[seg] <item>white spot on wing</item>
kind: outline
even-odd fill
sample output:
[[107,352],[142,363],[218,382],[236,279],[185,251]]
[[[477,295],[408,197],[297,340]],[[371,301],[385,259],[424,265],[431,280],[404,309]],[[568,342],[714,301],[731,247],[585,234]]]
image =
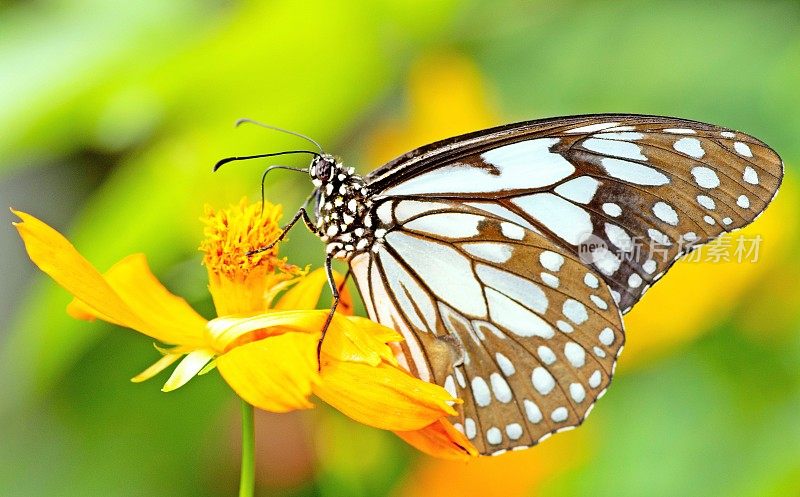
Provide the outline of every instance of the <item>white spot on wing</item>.
[[445,380],[444,385],[445,390],[454,398],[458,397],[456,388],[455,381],[452,375],[448,375]]
[[499,373],[492,373],[490,376],[491,387],[495,397],[502,403],[509,403],[513,398],[513,394],[507,382]]
[[546,395],[550,393],[555,386],[555,381],[551,374],[543,367],[536,367],[532,373],[532,383],[535,389],[542,395]]
[[582,324],[588,320],[588,314],[585,306],[576,300],[572,299],[566,299],[562,306],[562,312],[569,320],[576,324]]
[[551,414],[551,419],[555,422],[561,422],[565,421],[568,417],[568,411],[565,407],[561,406],[553,410]]
[[601,373],[599,370],[595,370],[590,377],[588,381],[589,386],[592,388],[596,388],[600,385],[601,381]]
[[678,217],[677,213],[673,207],[665,202],[659,201],[654,205],[652,210],[656,217],[668,224],[673,226],[677,226],[678,222]]
[[511,423],[506,426],[506,433],[511,440],[517,440],[521,437],[523,433],[523,429],[521,425],[517,423]]
[[582,367],[585,363],[585,351],[581,346],[574,342],[567,342],[564,347],[564,353],[568,361],[573,367],[578,368]]
[[500,225],[501,229],[501,233],[507,238],[515,240],[522,240],[525,235],[525,230],[521,227],[515,224],[508,222],[501,222]]
[[518,336],[526,337],[537,336],[544,338],[552,338],[555,333],[551,326],[542,318],[509,298],[503,294],[491,288],[486,288],[485,292],[489,307],[489,312],[492,320],[499,325],[507,329]]
[[540,422],[542,419],[542,414],[538,406],[532,401],[526,398],[523,403],[525,408],[526,416],[530,422],[535,424]]
[[581,403],[585,398],[585,390],[583,386],[579,383],[571,383],[569,386],[569,390],[571,398],[577,403]]
[[597,269],[603,274],[610,276],[620,268],[621,260],[616,255],[604,247],[600,247],[592,253],[592,258]]
[[590,138],[583,141],[582,146],[586,149],[595,152],[599,154],[620,157],[635,160],[648,160],[642,153],[641,147],[637,144],[625,141],[599,139],[595,138]]
[[618,125],[618,122],[609,122],[605,123],[598,123],[575,128],[565,132],[571,134],[576,133],[590,133],[613,127]]
[[667,128],[662,131],[666,133],[677,134],[683,134],[692,135],[697,133],[694,130],[686,128]]
[[742,142],[734,142],[734,148],[736,152],[740,155],[747,157],[753,157],[752,151],[748,145]]
[[737,200],[737,205],[740,207],[745,209],[750,207],[750,202],[749,198],[745,195],[740,195]]
[[596,295],[590,295],[590,299],[599,309],[604,310],[608,309],[608,305],[603,299]]
[[558,272],[563,264],[565,260],[563,256],[555,252],[549,251],[543,251],[539,256],[539,260],[543,267],[553,272]]
[[671,245],[671,241],[669,239],[665,234],[658,230],[650,227],[647,231],[649,238],[660,245],[668,246]]
[[602,206],[602,210],[608,215],[612,217],[618,217],[622,212],[621,208],[618,204],[614,203],[603,203]]
[[432,214],[419,217],[405,224],[405,228],[415,231],[427,233],[433,235],[456,239],[473,237],[479,234],[478,225],[486,218],[474,214],[458,213],[443,213],[441,214]]
[[541,272],[540,277],[541,281],[546,285],[552,288],[558,288],[560,284],[559,278],[554,275],[546,272]]
[[612,158],[604,158],[600,161],[602,166],[610,176],[620,180],[635,184],[647,186],[656,186],[668,184],[670,181],[668,177],[658,170],[648,166],[634,162]]
[[572,245],[577,245],[582,241],[586,234],[592,231],[591,217],[587,211],[560,197],[549,193],[539,193],[516,198],[512,201],[523,209],[553,233]]
[[615,337],[612,329],[607,327],[600,332],[598,337],[600,341],[603,345],[610,346],[613,342]]
[[463,374],[459,368],[455,368],[455,375],[459,385],[462,388],[466,388],[466,383],[465,378]]
[[557,358],[554,352],[547,346],[542,345],[537,348],[537,353],[541,361],[546,365],[551,365],[555,362]]
[[[614,140],[638,140],[644,138],[644,134],[639,132],[615,132],[618,131],[625,131],[620,128],[614,129],[608,129],[601,133],[597,133],[593,135],[596,138],[600,138]],[[616,131],[614,132],[608,132],[610,131]]]
[[689,156],[696,158],[702,158],[705,154],[705,150],[702,148],[700,140],[696,138],[690,138],[682,138],[678,140],[673,144],[673,148],[677,151]]
[[388,225],[392,223],[392,202],[388,201],[382,203],[377,209],[377,214],[379,218],[383,223],[383,224]]
[[448,209],[450,206],[444,203],[423,201],[408,200],[398,202],[395,208],[395,216],[400,223],[404,222],[413,217],[432,211]]
[[505,376],[510,376],[514,374],[516,370],[513,364],[510,359],[498,351],[495,355],[496,362]]
[[540,314],[544,314],[548,306],[548,300],[543,290],[537,285],[529,280],[506,271],[482,264],[476,265],[476,273],[482,282],[532,310]]
[[715,188],[720,185],[720,181],[716,172],[708,167],[702,166],[696,166],[691,171],[695,181],[701,188]]
[[568,323],[562,320],[557,320],[556,323],[557,328],[561,331],[565,333],[571,333],[574,331],[574,327]]
[[697,198],[698,203],[703,207],[710,210],[714,210],[716,208],[716,204],[714,200],[710,197],[705,195],[698,195]]
[[471,440],[475,438],[477,434],[476,424],[474,420],[469,417],[465,419],[465,434],[467,438]]
[[491,444],[496,445],[500,444],[502,441],[502,433],[498,427],[492,427],[487,430],[486,437],[487,441]]
[[750,166],[746,166],[743,175],[743,180],[750,184],[757,185],[759,182],[758,173]]
[[492,262],[499,263],[506,263],[511,257],[514,249],[509,245],[498,242],[473,242],[471,243],[465,243],[461,245],[463,249],[473,256]]
[[616,225],[609,223],[605,223],[605,233],[611,243],[615,246],[626,252],[631,251],[634,247],[632,239],[624,229]]
[[600,182],[594,178],[587,176],[581,176],[562,184],[555,188],[555,192],[559,195],[571,201],[583,204],[588,204],[593,198],[597,191]]
[[491,397],[489,388],[485,380],[481,376],[477,376],[472,379],[471,383],[473,396],[477,405],[481,407],[487,407],[491,402]]

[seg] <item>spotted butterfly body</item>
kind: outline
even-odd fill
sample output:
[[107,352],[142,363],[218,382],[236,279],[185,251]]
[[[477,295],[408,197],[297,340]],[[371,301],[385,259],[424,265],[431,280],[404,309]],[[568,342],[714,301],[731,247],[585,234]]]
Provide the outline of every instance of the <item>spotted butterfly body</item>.
[[[681,255],[699,245],[754,221],[776,194],[784,172],[780,157],[764,143],[738,131],[676,118],[611,114],[555,118],[502,126],[433,143],[403,155],[362,178],[327,154],[316,157],[310,168],[317,199],[315,230],[326,243],[329,257],[347,260],[371,318],[404,334],[400,362],[415,376],[438,384],[463,401],[453,422],[484,455],[533,446],[553,433],[579,426],[608,386],[625,339],[622,317]],[[588,260],[582,248],[588,238],[597,243]],[[636,250],[642,241],[650,250]]]

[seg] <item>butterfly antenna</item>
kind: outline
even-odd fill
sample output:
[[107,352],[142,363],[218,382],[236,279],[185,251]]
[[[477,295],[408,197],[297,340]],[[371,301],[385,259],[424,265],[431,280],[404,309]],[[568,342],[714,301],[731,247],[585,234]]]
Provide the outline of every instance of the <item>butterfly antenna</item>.
[[217,171],[222,166],[230,162],[255,159],[260,158],[303,153],[313,155],[317,157],[321,155],[317,152],[304,150],[296,150],[292,151],[288,151],[273,153],[244,156],[231,157],[225,158],[217,162],[213,167],[213,171]]
[[267,124],[247,118],[241,118],[236,121],[235,126],[239,127],[238,126],[244,123],[252,124],[273,130],[289,134],[306,140],[312,143],[319,149],[320,153],[324,153],[323,149],[319,143],[311,138],[307,136],[297,132],[295,132]]

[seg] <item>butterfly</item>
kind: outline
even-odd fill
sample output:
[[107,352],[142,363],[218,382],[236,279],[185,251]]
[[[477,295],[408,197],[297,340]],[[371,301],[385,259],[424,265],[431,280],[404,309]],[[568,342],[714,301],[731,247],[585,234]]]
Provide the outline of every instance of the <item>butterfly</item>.
[[232,160],[296,153],[314,155],[307,170],[313,184],[314,211],[301,208],[278,239],[301,220],[326,243],[326,266],[334,295],[331,317],[339,299],[330,268],[333,258],[347,261],[370,318],[403,334],[400,363],[416,377],[441,385],[453,396],[463,399],[453,424],[485,455],[532,447],[553,434],[579,426],[608,388],[625,341],[623,317],[678,258],[700,245],[753,222],[776,195],[784,173],[779,155],[760,140],[738,131],[684,119],[642,115],[606,114],[551,118],[506,125],[442,140],[408,152],[362,177],[330,154],[306,150],[223,159],[216,167]]

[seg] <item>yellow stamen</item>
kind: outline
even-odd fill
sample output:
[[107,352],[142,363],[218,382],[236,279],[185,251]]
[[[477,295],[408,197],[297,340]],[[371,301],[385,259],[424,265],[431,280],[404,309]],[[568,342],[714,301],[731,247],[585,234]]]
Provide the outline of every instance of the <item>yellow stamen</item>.
[[219,315],[229,315],[262,312],[268,308],[275,293],[272,289],[280,288],[291,283],[296,277],[304,275],[307,271],[287,262],[286,258],[279,258],[277,244],[270,249],[253,255],[247,255],[252,251],[266,246],[278,237],[281,231],[278,221],[283,213],[281,207],[267,202],[251,204],[244,198],[237,204],[218,211],[206,205],[203,221],[206,226],[204,230],[205,238],[199,247],[204,254],[203,262],[209,274],[209,288]]

